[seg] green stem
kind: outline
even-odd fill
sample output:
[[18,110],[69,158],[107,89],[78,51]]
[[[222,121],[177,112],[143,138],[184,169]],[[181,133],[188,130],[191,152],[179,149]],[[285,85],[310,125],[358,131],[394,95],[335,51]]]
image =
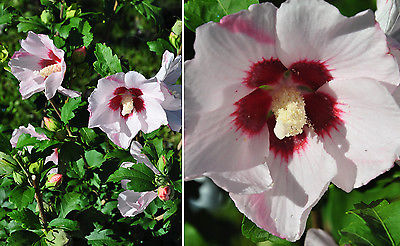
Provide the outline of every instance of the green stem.
[[[51,105],[55,111],[60,120],[61,120],[61,114],[57,107],[55,105],[52,99],[49,99],[49,101]],[[66,126],[66,129],[69,137],[74,137],[74,135],[72,133],[68,124],[64,125]]]

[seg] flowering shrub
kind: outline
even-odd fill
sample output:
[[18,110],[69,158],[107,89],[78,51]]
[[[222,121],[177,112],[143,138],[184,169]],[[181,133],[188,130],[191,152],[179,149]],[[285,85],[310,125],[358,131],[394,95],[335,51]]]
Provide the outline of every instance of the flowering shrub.
[[[394,196],[382,193],[378,196],[355,200],[341,211],[334,211],[336,204],[319,204],[320,200],[330,186],[328,197],[338,189],[355,194],[360,190],[351,191],[369,183],[378,176],[392,168],[400,150],[400,110],[391,94],[400,83],[399,68],[383,30],[377,22],[372,11],[365,11],[349,18],[342,15],[337,8],[322,0],[289,0],[281,4],[279,8],[270,3],[253,4],[259,1],[243,1],[239,4],[214,2],[213,14],[207,11],[212,4],[199,0],[186,3],[186,26],[196,32],[194,44],[194,58],[185,62],[185,178],[189,180],[204,176],[208,177],[218,186],[228,192],[238,210],[245,215],[241,228],[244,235],[254,242],[269,240],[281,244],[298,241],[307,227],[307,221],[314,206],[323,206],[315,210],[318,215],[322,209],[327,209],[335,219],[320,216],[312,221],[314,227],[325,226],[340,244],[365,244],[369,240],[378,245],[396,245],[400,240],[384,230],[391,224],[385,221],[372,225],[366,214],[376,210],[374,218],[382,216],[391,207],[397,207],[399,203],[377,200],[384,198],[389,200]],[[373,230],[379,227],[385,238],[378,238],[359,230]],[[342,221],[346,211],[360,216],[348,224]],[[399,233],[395,226],[388,231]]]
[[[171,245],[181,245],[181,113],[182,105],[180,96],[181,56],[181,21],[175,16],[180,16],[180,1],[74,1],[61,1],[45,0],[33,2],[22,0],[0,4],[2,83],[0,137],[0,205],[0,245],[116,245],[151,244],[161,241]],[[157,199],[157,190],[169,188]]]

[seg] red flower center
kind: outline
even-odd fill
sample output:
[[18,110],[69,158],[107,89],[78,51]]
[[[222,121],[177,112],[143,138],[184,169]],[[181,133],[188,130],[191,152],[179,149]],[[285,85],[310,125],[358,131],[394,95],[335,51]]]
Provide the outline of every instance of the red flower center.
[[[249,70],[245,72],[247,75],[243,80],[243,84],[254,90],[252,92],[235,103],[236,109],[231,115],[234,119],[232,121],[237,130],[250,137],[261,133],[265,127],[269,127],[270,150],[277,156],[279,155],[283,161],[288,162],[295,152],[303,150],[307,142],[306,135],[302,129],[307,125],[315,131],[319,136],[323,137],[343,122],[340,117],[343,112],[338,109],[336,99],[332,96],[317,90],[322,86],[333,79],[327,67],[323,62],[302,60],[293,64],[287,69],[278,59],[272,58],[268,60],[264,59],[251,65]],[[273,128],[277,126],[278,116],[278,112],[280,112],[279,121],[296,121],[297,119],[290,118],[299,112],[303,112],[303,117],[298,119],[304,123],[295,125],[285,125],[285,122],[279,124],[280,128],[284,127],[289,128],[295,126],[300,128],[296,130],[294,134],[277,138]],[[288,109],[283,106],[289,105]],[[292,109],[292,113],[287,111]],[[293,93],[287,93],[293,91]]]
[[128,89],[124,87],[120,87],[116,88],[113,94],[115,95],[109,102],[109,106],[112,110],[116,111],[119,110],[122,118],[126,119],[135,112],[142,112],[145,108],[144,102],[142,98],[141,97],[143,94],[141,90],[137,88],[132,88]]

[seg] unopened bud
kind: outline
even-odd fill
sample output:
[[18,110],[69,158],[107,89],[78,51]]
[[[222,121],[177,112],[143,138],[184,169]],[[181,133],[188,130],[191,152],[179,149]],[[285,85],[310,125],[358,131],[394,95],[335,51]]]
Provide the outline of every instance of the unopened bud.
[[52,174],[50,175],[49,175],[48,179],[45,185],[48,188],[54,188],[58,186],[62,183],[62,174]]
[[72,61],[77,63],[81,63],[85,60],[86,56],[86,48],[85,46],[81,46],[83,47],[74,50],[72,56]]
[[54,132],[60,129],[60,127],[61,127],[59,122],[58,122],[54,119],[46,117],[43,117],[44,124],[47,130]]
[[157,191],[158,196],[160,199],[164,201],[168,201],[170,199],[169,195],[171,194],[171,190],[169,186],[160,186]]
[[177,49],[180,47],[181,43],[181,36],[179,35],[174,34],[176,33],[171,32],[169,36],[169,40],[172,45]]

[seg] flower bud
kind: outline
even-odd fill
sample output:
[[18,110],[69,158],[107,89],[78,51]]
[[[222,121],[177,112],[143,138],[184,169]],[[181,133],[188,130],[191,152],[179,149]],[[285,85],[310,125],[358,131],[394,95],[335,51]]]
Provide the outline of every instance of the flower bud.
[[85,46],[81,46],[83,47],[74,50],[72,56],[72,61],[77,63],[81,63],[85,60],[86,56],[86,48]]
[[4,45],[0,44],[0,63],[3,63],[7,61],[8,57],[8,51]]
[[170,199],[169,195],[171,194],[171,190],[169,186],[160,186],[157,191],[158,196],[160,199],[164,201],[168,201]]
[[53,22],[54,20],[54,15],[48,10],[44,10],[43,12],[42,10],[41,16],[40,16],[43,23],[45,24],[49,24]]
[[47,130],[54,132],[60,129],[61,126],[59,122],[54,119],[46,117],[43,117],[44,124]]
[[59,186],[62,182],[62,174],[50,174],[48,177],[48,179],[45,185],[48,188],[54,188]]

